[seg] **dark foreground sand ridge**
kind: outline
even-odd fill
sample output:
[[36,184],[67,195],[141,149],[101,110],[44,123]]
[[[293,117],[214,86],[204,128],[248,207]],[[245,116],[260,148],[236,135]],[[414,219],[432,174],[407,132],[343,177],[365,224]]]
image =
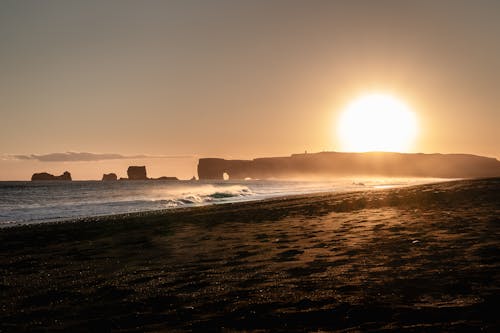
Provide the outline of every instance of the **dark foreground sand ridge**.
[[176,211],[104,218],[96,221],[23,227],[0,230],[0,261],[1,287],[0,331],[44,330],[95,331],[212,331],[216,330],[301,331],[363,330],[424,331],[499,331],[498,307],[500,300],[500,178],[442,183],[380,191],[314,195]]

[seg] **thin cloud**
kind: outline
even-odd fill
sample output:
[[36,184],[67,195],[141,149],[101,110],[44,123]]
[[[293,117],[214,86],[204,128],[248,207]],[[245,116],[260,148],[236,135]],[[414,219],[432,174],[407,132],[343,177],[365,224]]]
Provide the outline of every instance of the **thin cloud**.
[[26,155],[10,155],[11,159],[22,160],[33,160],[43,162],[84,162],[108,160],[133,159],[148,159],[152,158],[165,159],[170,159],[191,158],[194,156],[182,155],[177,156],[173,155],[125,155],[110,153],[101,154],[97,153],[79,152],[66,152],[64,153],[53,153],[41,155],[34,154]]

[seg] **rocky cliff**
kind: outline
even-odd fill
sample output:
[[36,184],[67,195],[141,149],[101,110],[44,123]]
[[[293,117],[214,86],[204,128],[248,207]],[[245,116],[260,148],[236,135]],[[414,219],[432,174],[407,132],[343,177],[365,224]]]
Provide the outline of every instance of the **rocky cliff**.
[[471,178],[500,176],[500,163],[497,159],[467,154],[412,154],[379,152],[361,153],[322,152],[311,154],[297,154],[286,157],[259,158],[251,160],[228,160],[217,158],[203,158],[198,161],[198,173],[199,179],[223,179],[224,173],[228,175],[230,179],[272,179],[344,176],[358,175],[363,176],[418,177],[457,178]]
[[148,178],[147,179],[146,167],[144,166],[129,166],[127,171],[128,179],[131,180],[147,180]]
[[31,178],[32,181],[46,180],[54,180],[71,181],[72,179],[71,175],[69,172],[65,171],[62,175],[58,176],[53,175],[45,172],[33,174]]

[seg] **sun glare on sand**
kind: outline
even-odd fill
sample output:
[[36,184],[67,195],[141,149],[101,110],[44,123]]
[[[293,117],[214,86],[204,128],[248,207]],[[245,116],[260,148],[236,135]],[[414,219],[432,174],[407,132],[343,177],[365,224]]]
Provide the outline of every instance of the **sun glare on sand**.
[[348,104],[341,115],[338,124],[338,133],[343,150],[355,152],[378,151],[405,152],[411,148],[415,140],[417,132],[417,120],[415,115],[405,103],[389,95],[379,94],[370,94],[361,97]]

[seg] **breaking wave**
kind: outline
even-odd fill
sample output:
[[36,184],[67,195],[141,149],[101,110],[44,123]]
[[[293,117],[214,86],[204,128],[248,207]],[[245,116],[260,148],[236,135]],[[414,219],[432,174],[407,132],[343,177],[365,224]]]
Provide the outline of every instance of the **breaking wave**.
[[198,189],[197,193],[193,193],[193,191],[183,192],[173,198],[160,200],[159,202],[166,205],[168,207],[176,207],[200,205],[220,202],[221,203],[230,201],[234,201],[239,198],[243,199],[255,195],[247,186],[231,186],[221,189],[211,186],[206,186]]

